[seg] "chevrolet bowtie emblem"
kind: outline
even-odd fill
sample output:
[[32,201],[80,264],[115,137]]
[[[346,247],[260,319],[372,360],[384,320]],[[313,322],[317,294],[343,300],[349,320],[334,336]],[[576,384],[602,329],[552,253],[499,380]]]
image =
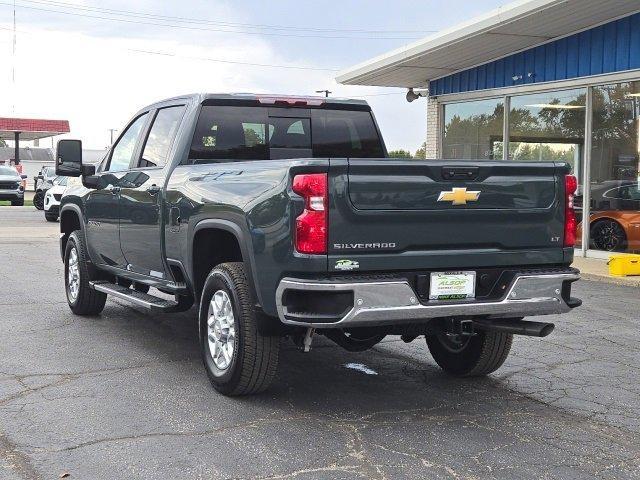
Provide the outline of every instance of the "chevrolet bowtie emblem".
[[446,202],[444,201],[452,202],[452,205],[465,205],[469,202],[474,202],[478,200],[481,192],[479,191],[469,191],[465,188],[454,188],[450,191],[442,191],[439,196],[437,201],[440,202]]

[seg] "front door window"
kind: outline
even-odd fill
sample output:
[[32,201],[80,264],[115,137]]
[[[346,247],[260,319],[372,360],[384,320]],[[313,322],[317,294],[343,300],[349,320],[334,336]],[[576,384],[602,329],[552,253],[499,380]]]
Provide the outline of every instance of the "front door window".
[[146,121],[147,113],[145,113],[132,122],[113,148],[109,166],[107,170],[111,172],[117,172],[127,170],[129,169],[139,135]]

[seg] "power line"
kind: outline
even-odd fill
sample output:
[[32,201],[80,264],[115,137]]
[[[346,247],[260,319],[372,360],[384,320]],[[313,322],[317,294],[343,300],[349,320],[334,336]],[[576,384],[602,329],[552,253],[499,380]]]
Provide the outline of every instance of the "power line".
[[38,4],[85,11],[107,13],[116,15],[138,17],[150,19],[177,21],[183,23],[210,24],[213,25],[237,27],[244,27],[290,31],[340,32],[353,33],[374,33],[378,34],[391,33],[432,33],[437,30],[414,30],[402,29],[398,30],[376,29],[348,29],[311,27],[303,26],[299,27],[287,25],[258,24],[218,21],[177,16],[169,16],[131,10],[114,9],[84,5],[52,0],[22,0],[23,3]]
[[[113,18],[102,16],[67,11],[55,10],[46,8],[30,6],[22,4],[17,4],[18,8],[33,10],[85,18],[124,23],[155,26],[195,31],[204,31],[234,34],[265,36],[274,36],[304,38],[339,39],[364,40],[412,40],[418,37],[398,37],[376,36],[372,37],[335,35],[304,35],[293,33],[259,32],[253,31],[220,29],[181,25],[166,23],[159,23],[140,20],[135,20],[124,18]],[[5,6],[14,7],[11,3],[0,2],[0,5]]]
[[189,56],[181,55],[169,52],[143,50],[139,49],[127,49],[133,52],[152,55],[173,57],[194,60],[207,61],[219,63],[237,64],[251,66],[275,68],[283,68],[301,70],[329,71],[334,72],[339,71],[339,69],[324,68],[303,66],[289,65],[269,64],[246,62],[228,60],[205,57]]

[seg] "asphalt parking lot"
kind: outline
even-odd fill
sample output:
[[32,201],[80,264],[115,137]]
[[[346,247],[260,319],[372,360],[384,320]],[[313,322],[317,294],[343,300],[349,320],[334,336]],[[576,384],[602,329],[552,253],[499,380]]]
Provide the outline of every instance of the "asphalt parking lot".
[[[341,479],[352,478],[391,479],[640,478],[640,331],[639,327],[640,289],[583,281],[576,286],[576,295],[584,299],[584,307],[556,320],[556,332],[545,339],[518,337],[504,367],[486,379],[457,380],[440,373],[422,340],[407,345],[391,337],[373,350],[359,354],[348,353],[326,341],[317,341],[310,354],[299,353],[291,343],[284,343],[278,376],[266,395],[231,399],[216,394],[209,384],[199,358],[194,313],[151,316],[110,300],[99,318],[73,317],[66,304],[57,241],[57,225],[46,222],[41,211],[0,207],[0,479],[55,479],[67,473],[74,479],[214,479],[253,478]],[[367,368],[346,368],[352,362]]]

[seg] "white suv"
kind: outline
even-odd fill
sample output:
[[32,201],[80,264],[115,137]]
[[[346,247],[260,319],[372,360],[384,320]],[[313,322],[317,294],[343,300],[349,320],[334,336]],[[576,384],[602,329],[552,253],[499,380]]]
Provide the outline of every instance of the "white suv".
[[59,214],[60,201],[67,188],[68,177],[59,176],[53,179],[53,186],[46,191],[44,202],[44,213],[47,221],[54,222],[58,220]]

